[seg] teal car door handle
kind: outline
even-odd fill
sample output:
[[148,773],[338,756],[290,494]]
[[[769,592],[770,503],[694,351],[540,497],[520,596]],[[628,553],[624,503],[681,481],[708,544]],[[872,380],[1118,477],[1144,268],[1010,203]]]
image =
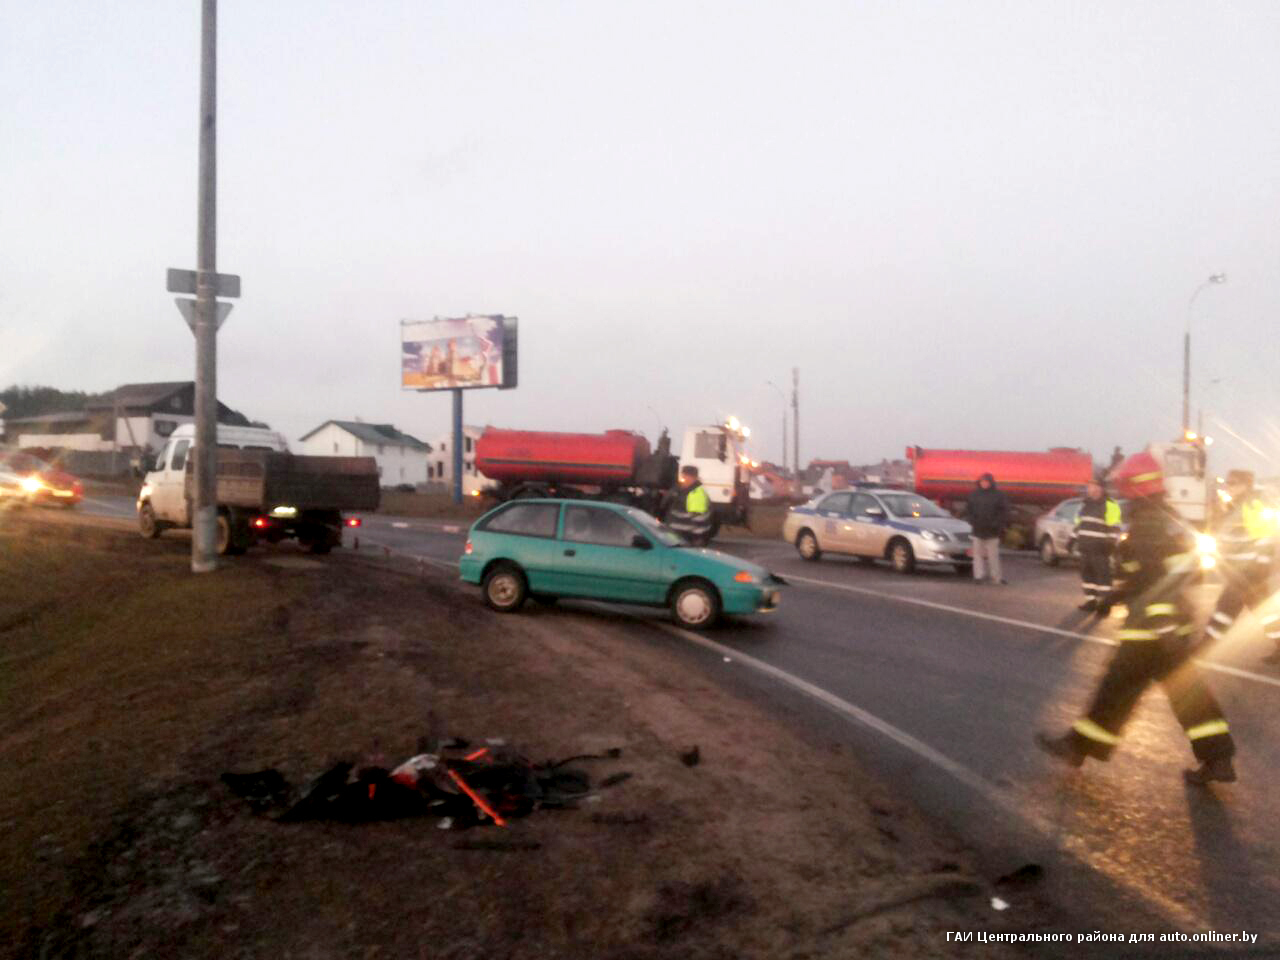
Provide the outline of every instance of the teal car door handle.
[[564,555],[572,557],[576,555],[576,550],[571,548],[564,550]]

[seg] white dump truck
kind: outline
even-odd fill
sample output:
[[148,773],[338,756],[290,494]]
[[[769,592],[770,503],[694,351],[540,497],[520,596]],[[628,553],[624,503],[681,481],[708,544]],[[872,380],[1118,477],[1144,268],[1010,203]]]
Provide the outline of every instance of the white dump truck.
[[[292,538],[314,553],[325,553],[342,543],[343,529],[360,525],[360,519],[349,512],[375,510],[379,504],[380,486],[376,463],[371,457],[300,456],[291,454],[282,435],[264,428],[217,426],[217,554],[239,554],[260,540],[273,543]],[[187,423],[174,430],[147,473],[135,506],[141,535],[154,539],[170,528],[190,528],[192,522],[194,478],[192,468],[195,427]]]

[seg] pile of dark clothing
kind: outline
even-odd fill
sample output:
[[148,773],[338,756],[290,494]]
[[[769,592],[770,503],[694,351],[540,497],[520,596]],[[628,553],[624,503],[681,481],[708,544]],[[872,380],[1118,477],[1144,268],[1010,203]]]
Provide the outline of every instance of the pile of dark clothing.
[[[476,747],[459,738],[438,744],[434,750],[416,755],[392,769],[376,765],[358,767],[352,762],[339,762],[302,789],[295,789],[278,770],[270,769],[244,774],[224,773],[221,778],[233,792],[249,801],[255,811],[281,822],[328,820],[354,823],[422,816],[440,817],[443,824],[458,829],[490,822],[504,827],[508,819],[522,817],[538,809],[571,807],[593,793],[589,774],[569,764],[581,761],[615,759],[622,753],[617,748],[600,755],[583,755],[536,764],[497,741]],[[630,775],[617,773],[602,780],[602,787],[622,782]]]

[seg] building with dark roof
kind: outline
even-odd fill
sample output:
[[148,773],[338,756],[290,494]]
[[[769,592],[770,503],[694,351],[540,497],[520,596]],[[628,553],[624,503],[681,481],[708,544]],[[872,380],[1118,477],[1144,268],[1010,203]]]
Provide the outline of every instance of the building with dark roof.
[[428,481],[428,463],[431,446],[389,424],[368,423],[362,420],[328,420],[299,438],[301,452],[308,455],[347,456],[367,456],[375,459],[384,486],[394,486],[402,484],[419,485]]
[[[147,454],[156,453],[177,426],[194,421],[194,381],[124,384],[107,393],[89,400],[82,411],[60,412],[7,420],[5,424],[6,437],[20,447],[88,451],[120,450]],[[247,427],[251,422],[242,414],[219,401],[217,415],[218,423]]]

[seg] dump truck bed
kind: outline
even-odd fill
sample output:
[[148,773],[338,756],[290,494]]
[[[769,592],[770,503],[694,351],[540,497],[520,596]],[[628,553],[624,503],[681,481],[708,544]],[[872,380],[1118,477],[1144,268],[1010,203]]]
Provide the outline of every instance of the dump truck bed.
[[[312,510],[367,511],[376,509],[380,501],[380,480],[374,459],[369,457],[308,456],[261,450],[219,449],[217,453],[217,501],[219,505],[232,506],[268,512],[277,507],[292,507],[300,512]],[[185,479],[187,496],[192,497],[194,492],[192,466],[189,460]]]

